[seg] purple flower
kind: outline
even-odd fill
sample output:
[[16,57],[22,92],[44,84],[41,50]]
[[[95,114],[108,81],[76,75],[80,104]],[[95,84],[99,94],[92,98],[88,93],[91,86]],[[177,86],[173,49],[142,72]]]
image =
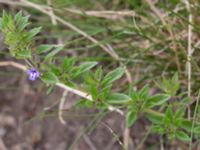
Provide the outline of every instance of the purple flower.
[[40,73],[38,72],[36,68],[32,68],[28,70],[27,71],[27,75],[29,76],[29,80],[33,81],[40,77]]

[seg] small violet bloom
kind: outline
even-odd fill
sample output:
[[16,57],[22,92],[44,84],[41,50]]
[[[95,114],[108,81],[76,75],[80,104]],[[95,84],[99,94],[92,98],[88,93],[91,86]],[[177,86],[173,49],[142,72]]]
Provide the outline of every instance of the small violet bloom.
[[28,70],[27,71],[27,75],[29,76],[29,80],[34,81],[38,78],[40,77],[40,75],[39,70],[38,72],[36,68],[32,68]]

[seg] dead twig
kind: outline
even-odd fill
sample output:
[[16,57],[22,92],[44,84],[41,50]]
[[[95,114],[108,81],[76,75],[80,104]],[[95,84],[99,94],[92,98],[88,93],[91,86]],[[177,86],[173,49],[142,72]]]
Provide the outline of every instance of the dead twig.
[[[191,97],[191,80],[192,72],[191,59],[193,51],[192,48],[192,32],[193,26],[191,25],[192,21],[193,20],[191,11],[190,6],[190,2],[188,0],[184,0],[184,2],[189,13],[188,20],[189,24],[188,25],[188,38],[187,53],[187,66],[188,80],[187,78],[188,82],[188,90],[187,88],[188,92],[187,90],[188,97]],[[188,117],[190,120],[190,116],[191,112],[190,108],[188,108]]]
[[123,150],[127,150],[121,141],[118,136],[113,130],[111,127],[106,124],[107,123],[102,122],[102,125],[106,127],[111,133],[120,145],[121,146]]
[[62,95],[59,106],[58,115],[58,117],[61,123],[64,125],[66,124],[66,122],[63,117],[63,110],[66,98],[68,92],[69,91],[65,90]]
[[121,19],[125,17],[133,17],[137,14],[133,11],[127,10],[113,11],[111,10],[107,11],[109,10],[101,11],[83,11],[75,9],[68,8],[64,9],[69,12],[81,15],[84,15],[96,17],[108,19],[115,20]]
[[49,14],[51,18],[51,20],[53,25],[57,25],[57,22],[54,16],[55,16],[53,10],[52,5],[52,1],[51,0],[47,0],[47,3],[49,7]]
[[27,67],[21,64],[11,61],[3,61],[5,62],[0,62],[0,66],[12,66],[21,70],[26,71],[27,69]]

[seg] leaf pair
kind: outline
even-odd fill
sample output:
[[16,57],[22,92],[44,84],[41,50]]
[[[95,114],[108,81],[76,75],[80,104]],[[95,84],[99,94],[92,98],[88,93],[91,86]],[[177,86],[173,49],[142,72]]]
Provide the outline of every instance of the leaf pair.
[[178,75],[176,72],[173,77],[171,78],[173,79],[169,79],[163,78],[162,83],[160,83],[156,82],[157,86],[161,89],[166,93],[172,96],[175,96],[180,87],[179,78],[178,80]]
[[138,112],[142,112],[146,110],[147,109],[154,108],[152,107],[158,106],[163,104],[170,99],[170,95],[166,94],[158,94],[151,96],[149,94],[149,89],[148,85],[146,85],[138,92],[132,88],[130,90],[130,94],[131,100],[127,101],[129,102],[128,111],[126,115],[126,123],[128,126],[128,127],[132,126],[135,121],[136,121]]
[[[64,58],[63,63],[61,68],[56,68],[58,67],[54,66],[55,68],[48,71],[41,76],[43,81],[48,84],[54,84],[58,82],[59,80],[59,76],[56,75],[56,72],[60,72],[61,74],[61,75],[66,73],[69,70],[67,69],[71,70],[71,74],[73,74],[70,76],[74,78],[89,70],[98,64],[95,62],[85,62],[78,66],[73,66],[74,64],[72,61],[72,59],[65,59]],[[55,70],[57,71],[52,71]]]

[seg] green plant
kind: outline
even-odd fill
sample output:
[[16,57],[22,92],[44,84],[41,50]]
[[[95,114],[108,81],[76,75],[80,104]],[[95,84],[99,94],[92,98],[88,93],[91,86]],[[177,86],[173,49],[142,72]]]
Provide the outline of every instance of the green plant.
[[[200,133],[199,128],[200,122],[197,120],[188,119],[186,116],[186,110],[188,103],[179,102],[178,98],[189,98],[183,94],[185,93],[178,93],[181,84],[177,73],[170,79],[163,78],[163,82],[156,82],[157,86],[163,91],[162,93],[150,94],[150,85],[146,84],[139,90],[135,90],[134,85],[130,84],[128,89],[121,89],[118,91],[113,91],[113,83],[123,77],[125,70],[123,67],[117,67],[113,70],[105,74],[104,68],[95,61],[85,61],[83,62],[77,61],[73,58],[66,57],[58,61],[54,57],[66,48],[62,45],[43,44],[39,45],[35,44],[35,36],[40,33],[41,27],[29,29],[29,25],[28,16],[24,17],[22,16],[22,12],[17,13],[15,17],[3,11],[3,15],[0,21],[0,29],[4,35],[5,44],[7,45],[11,55],[17,59],[24,59],[29,69],[35,68],[40,74],[41,80],[51,89],[53,86],[61,83],[73,89],[78,89],[84,99],[80,100],[77,104],[78,107],[92,107],[104,110],[114,110],[118,111],[122,109],[126,114],[126,120],[128,127],[131,127],[139,117],[147,117],[153,126],[152,131],[162,135],[167,135],[169,140],[178,139],[187,142],[192,140],[188,133],[194,132],[194,137],[198,137]],[[39,62],[35,56],[42,56]]]

